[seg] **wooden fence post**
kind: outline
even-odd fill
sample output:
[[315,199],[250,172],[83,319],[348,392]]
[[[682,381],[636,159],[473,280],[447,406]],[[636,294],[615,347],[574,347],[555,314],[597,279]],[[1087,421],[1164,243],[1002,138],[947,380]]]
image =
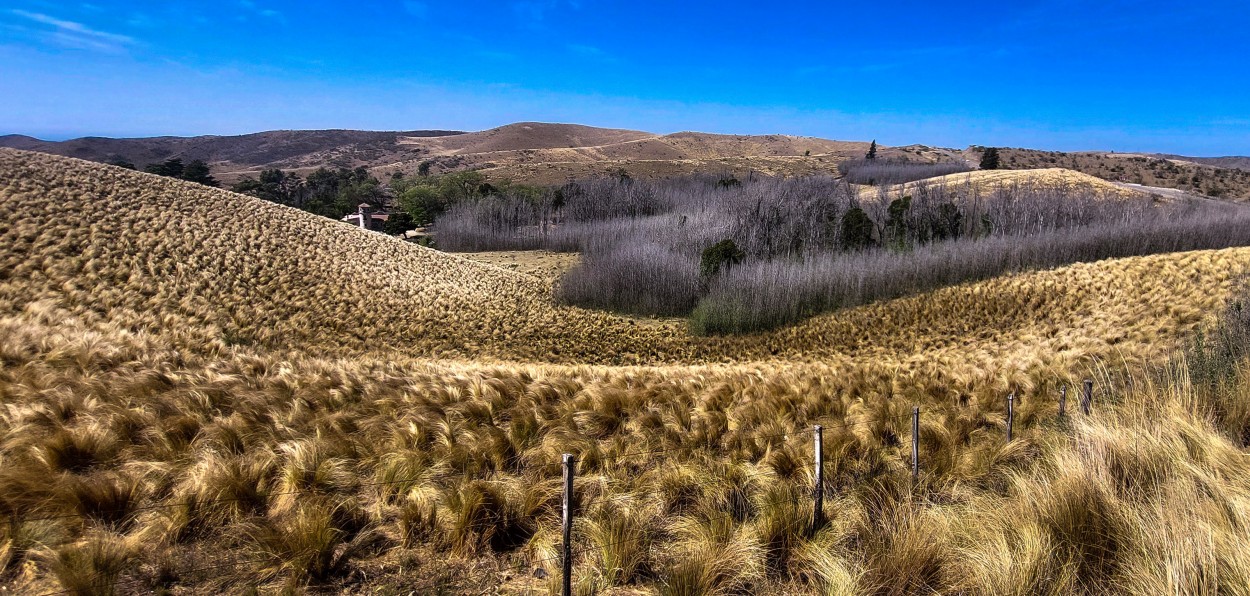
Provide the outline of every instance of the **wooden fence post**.
[[919,467],[918,448],[920,420],[920,408],[914,405],[912,415],[912,474],[913,482],[918,481]]
[[1007,415],[1006,438],[1006,442],[1010,443],[1013,439],[1014,411],[1015,394],[1013,393],[1008,396],[1007,403]]
[[1065,384],[1061,386],[1061,394],[1059,400],[1058,414],[1060,418],[1061,417],[1065,416],[1066,404],[1067,385]]
[[823,474],[823,429],[822,425],[815,425],[814,430],[814,462],[815,460],[813,498],[814,502],[812,530],[815,531],[824,525],[823,502],[824,485]]
[[573,488],[575,457],[570,454],[563,454],[563,462],[564,480],[562,529],[563,535],[562,558],[562,596],[572,596],[571,580],[572,576],[572,547],[571,542],[573,518]]
[[1092,408],[1092,380],[1086,379],[1084,382],[1084,389],[1081,407],[1084,415],[1090,415]]

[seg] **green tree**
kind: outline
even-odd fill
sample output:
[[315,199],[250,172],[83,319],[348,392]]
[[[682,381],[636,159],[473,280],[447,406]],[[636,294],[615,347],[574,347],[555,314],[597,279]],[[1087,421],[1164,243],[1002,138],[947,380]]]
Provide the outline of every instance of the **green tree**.
[[872,236],[874,224],[863,208],[855,207],[846,212],[841,219],[841,247],[846,250],[858,250],[874,246]]
[[178,177],[189,182],[193,182],[212,187],[218,187],[219,183],[211,174],[210,168],[203,160],[194,160],[186,165],[183,170],[182,174]]
[[877,145],[875,139],[871,143],[870,147],[865,156],[865,159],[872,160],[876,159],[877,155]]
[[135,164],[126,160],[120,156],[114,156],[104,163],[106,164],[131,170],[136,170],[137,168]]
[[145,172],[168,177],[176,178],[209,186],[218,187],[218,181],[211,176],[209,167],[201,160],[195,160],[185,165],[181,158],[171,158],[161,162],[147,165],[144,169]]
[[995,170],[1000,168],[1001,162],[998,148],[991,147],[984,150],[980,163],[980,168],[983,170]]
[[716,275],[723,269],[727,269],[741,262],[746,255],[730,238],[714,244],[703,251],[701,257],[701,272],[703,276],[708,277]]
[[435,187],[427,185],[410,186],[398,199],[398,203],[401,209],[409,215],[417,226],[428,225],[447,208],[441,194]]
[[303,209],[307,198],[307,190],[303,182],[297,174],[285,172],[279,169],[268,169],[262,171],[257,179],[246,176],[230,188],[234,192],[245,194],[280,204]]
[[177,178],[182,176],[185,167],[181,158],[171,158],[161,162],[147,165],[144,169],[145,172],[158,175]]
[[384,224],[382,230],[385,234],[398,235],[418,227],[411,215],[405,212],[391,214]]
[[305,182],[307,190],[307,199],[303,207],[304,210],[337,219],[355,211],[360,203],[379,204],[383,196],[380,182],[368,173],[365,168],[360,167],[353,170],[344,168],[333,170],[321,168],[309,175]]

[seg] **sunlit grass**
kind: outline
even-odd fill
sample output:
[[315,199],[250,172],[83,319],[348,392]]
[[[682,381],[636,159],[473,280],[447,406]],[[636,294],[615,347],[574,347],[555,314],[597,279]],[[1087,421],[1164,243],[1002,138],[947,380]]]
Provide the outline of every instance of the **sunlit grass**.
[[[558,571],[561,453],[578,457],[575,577],[585,591],[615,588],[665,593],[1241,593],[1250,582],[1250,462],[1245,455],[1248,384],[1235,326],[1208,327],[1203,351],[1180,345],[1228,301],[1250,251],[1231,250],[1124,259],[997,279],[850,310],[774,333],[705,342],[674,328],[636,328],[621,319],[552,307],[540,288],[505,273],[414,247],[395,245],[393,257],[414,267],[345,277],[294,253],[322,246],[275,224],[305,226],[299,215],[265,206],[268,225],[213,218],[218,234],[187,204],[157,227],[93,209],[91,200],[140,213],[165,190],[256,210],[247,200],[161,181],[125,196],[145,176],[1,151],[5,216],[23,210],[29,219],[5,225],[0,310],[0,580],[19,592],[175,590],[228,593],[310,588],[415,591],[425,584],[499,586],[504,594],[546,590]],[[336,268],[354,255],[390,249],[390,240],[320,222]],[[812,434],[812,424],[825,426],[825,526],[811,527]],[[1055,419],[1059,385],[1097,376],[1094,417],[1079,416],[1071,389],[1066,420]],[[69,232],[78,211],[94,213],[113,233],[80,242]],[[910,480],[911,406],[922,406],[920,480]],[[1004,397],[1017,393],[1015,442],[1004,445]],[[301,282],[247,288],[243,280],[269,274]],[[219,323],[237,315],[235,344],[227,346]],[[592,362],[648,362],[650,366],[577,365],[577,357]],[[453,337],[460,360],[435,360]],[[92,175],[74,184],[51,182],[66,172]]]

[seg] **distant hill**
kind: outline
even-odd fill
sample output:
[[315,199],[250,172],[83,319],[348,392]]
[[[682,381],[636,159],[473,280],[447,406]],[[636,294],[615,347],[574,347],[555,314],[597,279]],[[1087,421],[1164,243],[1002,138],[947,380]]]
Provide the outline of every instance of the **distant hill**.
[[[419,149],[420,157],[387,166],[386,171],[415,172],[424,162],[435,172],[472,168],[480,170],[488,176],[529,183],[552,184],[576,178],[625,172],[634,177],[650,178],[702,173],[789,175],[834,174],[842,160],[864,157],[870,142],[842,141],[787,135],[732,135],[692,132],[660,135],[638,131],[594,128],[574,125],[524,122],[480,132],[454,136],[406,139],[403,143]],[[916,145],[902,148],[880,147],[881,158],[906,158],[923,161],[962,159],[958,152]]]
[[[1016,148],[1000,148],[1002,166],[1007,169],[1065,168],[1110,181],[1173,189],[1211,197],[1250,201],[1250,157],[1236,157],[1201,158],[1153,154],[1088,151],[1084,152],[1061,152]],[[972,146],[967,153],[969,161],[977,162],[982,148]]]
[[[785,135],[734,135],[688,132],[663,135],[642,131],[556,123],[522,122],[476,132],[429,130],[386,132],[341,130],[273,131],[235,136],[166,137],[123,139],[89,137],[54,143],[20,135],[0,136],[0,146],[105,162],[119,158],[141,167],[173,157],[208,162],[215,176],[227,185],[267,168],[279,168],[305,175],[319,167],[365,167],[382,179],[396,172],[412,174],[424,169],[436,173],[476,168],[491,179],[534,184],[558,184],[571,179],[624,173],[643,179],[700,173],[746,175],[752,173],[791,176],[838,173],[838,164],[865,156],[870,143]],[[1110,181],[1173,189],[1216,197],[1250,200],[1250,157],[1200,157],[1102,152],[1061,152],[1002,148],[1003,167],[1009,169],[1065,168]],[[982,147],[960,150],[918,145],[878,148],[878,158],[930,163],[954,161],[977,165]]]
[[[636,177],[663,177],[701,172],[745,174],[751,172],[780,175],[831,174],[844,159],[862,157],[870,143],[780,135],[729,135],[689,132],[661,135],[641,131],[601,128],[571,124],[523,122],[477,132],[442,131],[438,130],[387,132],[336,130],[310,131],[273,131],[237,136],[165,137],[122,139],[91,137],[55,142],[18,135],[0,136],[0,146],[104,162],[119,159],[136,164],[139,168],[174,157],[208,162],[215,176],[227,184],[266,168],[280,168],[305,174],[319,167],[366,167],[383,177],[395,172],[414,173],[425,163],[433,173],[471,168],[481,170],[490,178],[549,185],[575,178],[625,171]],[[881,149],[881,157],[904,157],[925,161],[959,158],[956,152],[919,146]]]
[[1226,168],[1242,170],[1250,172],[1250,157],[1240,156],[1208,157],[1191,157],[1185,156],[1160,154],[1160,158],[1193,162],[1200,164],[1222,168]]
[[427,130],[423,131],[385,132],[341,130],[306,130],[302,131],[271,131],[235,136],[215,136],[128,138],[86,137],[59,142],[45,141],[22,135],[0,136],[0,147],[36,151],[99,162],[119,159],[136,164],[139,168],[171,158],[181,158],[185,161],[202,160],[209,163],[215,173],[226,173],[276,167],[287,169],[313,168],[322,166],[367,167],[404,160],[409,149],[400,145],[399,140],[462,134],[458,131]]

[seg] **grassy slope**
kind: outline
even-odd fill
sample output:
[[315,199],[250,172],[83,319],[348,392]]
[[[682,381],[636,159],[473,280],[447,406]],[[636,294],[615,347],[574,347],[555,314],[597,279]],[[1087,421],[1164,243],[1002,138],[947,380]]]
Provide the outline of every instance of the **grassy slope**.
[[[694,339],[677,327],[631,325],[619,318],[548,306],[542,282],[227,193],[66,159],[0,151],[1,270],[0,287],[0,506],[19,523],[0,528],[0,566],[19,590],[44,591],[116,572],[132,586],[240,590],[247,585],[316,582],[347,589],[363,574],[371,587],[411,590],[443,577],[473,577],[517,592],[526,583],[472,565],[550,556],[556,543],[558,454],[579,454],[586,521],[577,531],[579,582],[588,587],[637,582],[664,592],[773,591],[1152,592],[1190,581],[1235,592],[1250,576],[1244,553],[1250,473],[1244,455],[1186,407],[1184,397],[1138,389],[1111,395],[1125,406],[1062,431],[1051,423],[1056,386],[1097,361],[1114,367],[1153,361],[1221,304],[1250,259],[1245,249],[1106,261],[995,280],[825,316],[777,333],[725,340]],[[831,526],[816,535],[804,533],[810,424],[826,425]],[[907,415],[913,403],[926,409],[921,449],[926,478],[916,493],[907,487]],[[1017,443],[1002,447],[1003,393],[1019,394]],[[195,570],[222,557],[243,558],[225,570]],[[584,366],[621,360],[650,366]],[[1118,380],[1100,381],[1100,397]]]
[[[1120,198],[1130,198],[1141,197],[1143,193],[1127,189],[1091,175],[1063,168],[1042,168],[1038,169],[1008,170],[981,170],[935,177],[924,180],[924,184],[939,186],[943,185],[958,188],[970,187],[980,193],[989,194],[999,187],[1017,185],[1029,185],[1039,188],[1054,188],[1087,190],[1097,195]],[[918,183],[911,183],[906,185],[898,185],[886,188],[892,194],[906,193]],[[883,189],[866,187],[861,190],[861,198],[871,198],[877,196]]]
[[[1101,321],[1158,321],[1159,333],[1173,333],[1219,302],[1232,267],[1240,267],[1246,250],[1111,261],[1019,276],[846,311],[777,332],[744,338],[693,338],[678,324],[640,326],[608,314],[552,306],[540,281],[240,195],[70,159],[7,151],[0,153],[5,251],[0,293],[10,313],[34,300],[50,300],[80,316],[100,317],[131,329],[187,336],[184,346],[211,346],[232,342],[327,353],[374,351],[412,356],[584,363],[676,364],[706,362],[843,358],[848,355],[922,355],[976,328],[985,346],[1010,344],[1014,337],[1032,335],[1039,329],[1080,329],[1083,336],[1108,345],[1125,331],[1107,328]],[[1123,296],[1111,290],[1119,286],[1132,289]]]

